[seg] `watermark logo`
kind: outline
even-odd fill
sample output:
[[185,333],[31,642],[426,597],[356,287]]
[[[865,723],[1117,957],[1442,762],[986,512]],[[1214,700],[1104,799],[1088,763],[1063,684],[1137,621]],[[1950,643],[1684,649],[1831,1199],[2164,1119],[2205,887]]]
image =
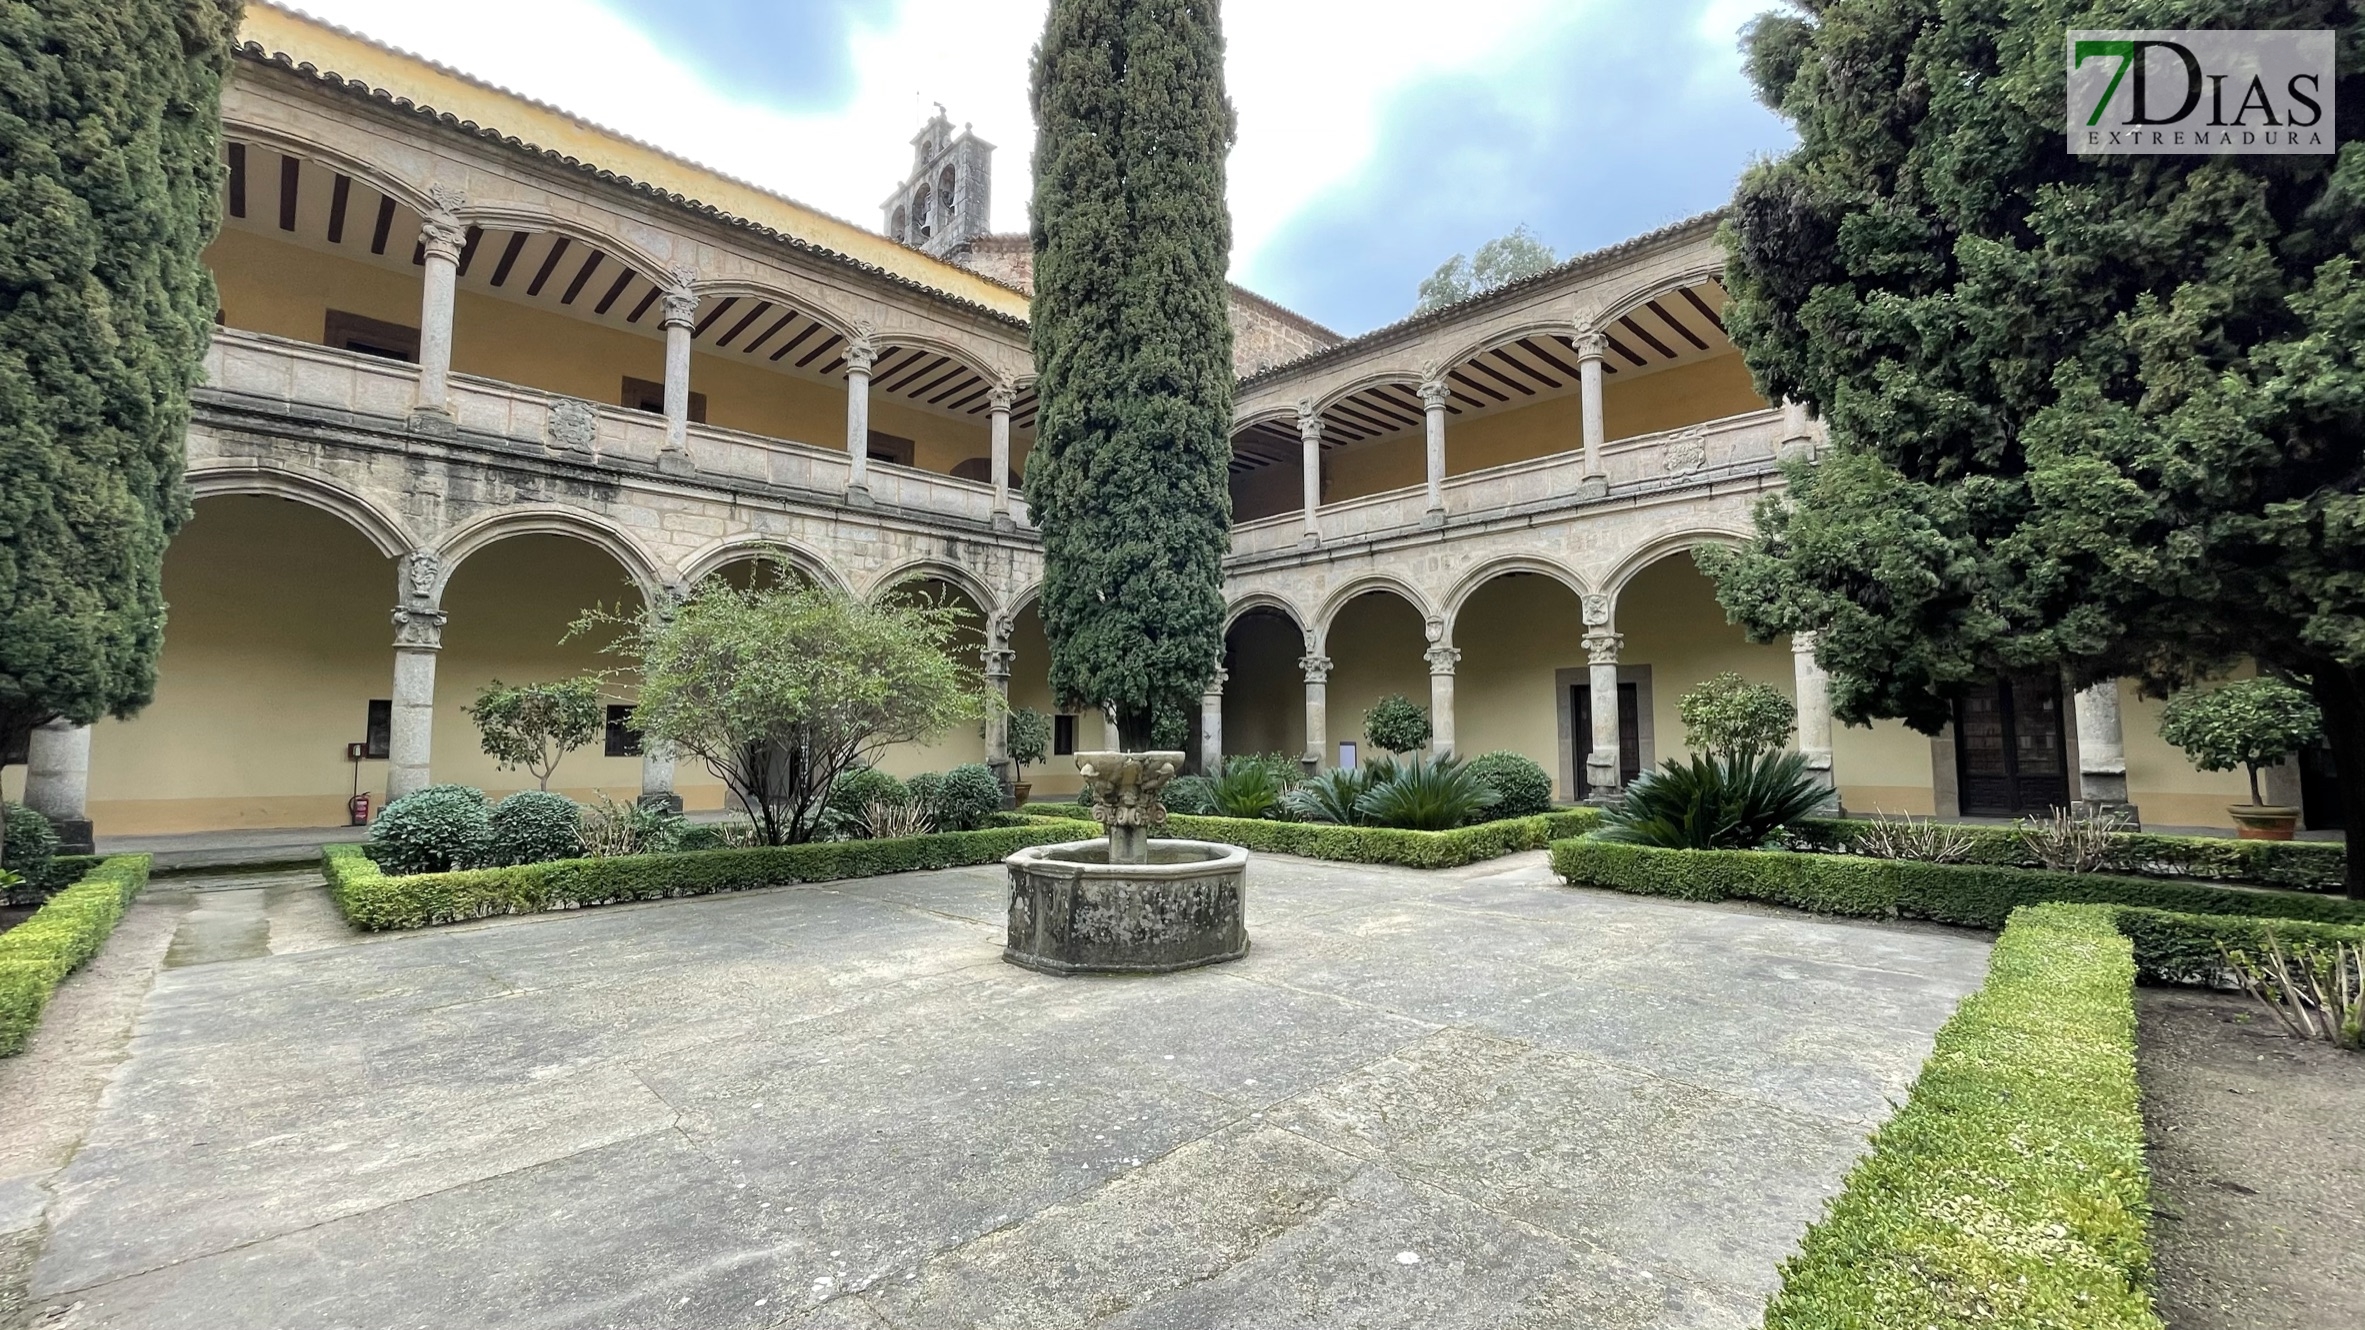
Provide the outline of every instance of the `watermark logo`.
[[2330,154],[2334,152],[2334,41],[2330,31],[2072,31],[2068,33],[2067,147],[2074,154]]

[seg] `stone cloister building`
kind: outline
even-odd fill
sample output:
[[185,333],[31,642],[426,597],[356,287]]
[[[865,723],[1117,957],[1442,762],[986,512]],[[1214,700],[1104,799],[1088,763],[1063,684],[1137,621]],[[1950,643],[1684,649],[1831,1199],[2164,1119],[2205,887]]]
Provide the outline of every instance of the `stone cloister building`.
[[[908,591],[951,598],[974,612],[967,647],[1013,703],[1056,713],[1036,598],[1042,555],[1016,487],[1034,426],[1024,242],[983,232],[991,146],[932,121],[873,233],[446,69],[253,2],[223,107],[229,180],[213,264],[222,308],[187,444],[196,513],[166,560],[171,619],[156,702],[134,720],[37,734],[22,797],[111,834],[338,823],[354,790],[396,796],[434,780],[517,788],[479,749],[463,708],[480,687],[616,665],[571,624],[588,606],[652,604],[779,556],[802,576],[867,597]],[[1452,307],[1348,340],[1244,290],[1232,301],[1240,345],[1225,662],[1205,702],[1201,754],[1286,750],[1313,764],[1363,760],[1362,712],[1390,692],[1427,700],[1441,751],[1521,750],[1545,765],[1565,799],[1605,793],[1684,746],[1675,697],[1723,669],[1796,690],[1803,748],[1851,808],[2006,814],[2075,798],[2135,804],[2155,823],[2223,822],[2240,779],[2195,773],[2153,736],[2149,702],[2111,686],[2068,697],[2055,679],[2006,679],[1970,700],[1949,736],[1831,726],[1811,642],[1751,644],[1722,617],[1690,551],[1741,537],[1789,455],[1813,456],[1816,423],[1758,397],[1724,330],[1713,218],[1642,236]],[[560,767],[558,787],[720,805],[720,783],[639,744],[622,724]],[[998,725],[888,756],[905,772],[1002,757]],[[1064,755],[1020,775],[1048,794],[1076,788]],[[1063,715],[1058,747],[1093,747],[1102,721]]]

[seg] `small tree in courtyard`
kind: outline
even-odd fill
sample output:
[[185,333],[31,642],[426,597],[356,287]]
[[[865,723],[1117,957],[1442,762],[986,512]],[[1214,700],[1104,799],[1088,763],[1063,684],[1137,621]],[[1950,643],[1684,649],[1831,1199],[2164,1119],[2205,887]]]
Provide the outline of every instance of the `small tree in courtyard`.
[[1045,761],[1052,738],[1052,724],[1049,717],[1030,707],[1020,707],[1009,712],[1005,726],[1005,741],[1007,754],[1017,769],[1017,780],[1023,783],[1025,767]]
[[1205,0],[1052,0],[1043,37],[1035,50],[1031,93],[1037,128],[1032,219],[1035,284],[1030,335],[1042,409],[1024,484],[1047,561],[1040,608],[1052,653],[1050,687],[1062,704],[1113,712],[1121,747],[1132,750],[1184,741],[1221,653],[1222,560],[1228,549],[1232,345],[1226,279],[1232,235],[1223,190],[1234,117],[1223,87],[1223,46],[1216,5]]
[[1427,745],[1434,734],[1428,711],[1399,694],[1382,698],[1364,714],[1364,736],[1375,746],[1391,754],[1401,754],[1415,751]]
[[2186,753],[2200,771],[2228,771],[2239,767],[2247,770],[2253,806],[2264,804],[2258,775],[2262,767],[2278,765],[2288,756],[2321,736],[2323,714],[2305,693],[2278,678],[2260,677],[2231,682],[2209,690],[2190,690],[2173,696],[2162,710],[2159,725],[2160,737]]
[[[1726,221],[1728,326],[1765,398],[1800,400],[1829,423],[1830,450],[1760,509],[1756,535],[1743,549],[1703,554],[1726,609],[1758,639],[1814,630],[1838,719],[1895,717],[1934,735],[1969,688],[2004,671],[2066,668],[2076,687],[2129,676],[2162,695],[2253,661],[2262,672],[2308,680],[2339,768],[2365,773],[2365,163],[2353,120],[2323,127],[2339,154],[2080,157],[2064,151],[2065,29],[2101,24],[2102,9],[2069,0],[1967,5],[1928,0],[1820,0],[1758,19],[1747,40],[1747,66],[1762,98],[1797,127],[1798,148],[1744,176]],[[2344,115],[2365,102],[2365,18],[2349,0],[2199,0],[2150,12],[2179,28],[2333,29],[2340,57],[2334,95]],[[2347,826],[2365,826],[2365,780],[2342,781]],[[2348,859],[2349,894],[2365,899],[2365,853]]]
[[577,628],[620,624],[627,632],[609,649],[635,657],[641,685],[632,723],[646,736],[701,758],[749,813],[766,844],[802,843],[819,828],[833,781],[852,766],[871,763],[888,745],[924,741],[988,713],[989,697],[981,674],[956,662],[952,652],[960,615],[954,608],[901,601],[874,605],[834,590],[782,583],[746,591],[711,581],[679,608],[629,618],[603,612],[586,616]]
[[585,677],[554,682],[505,685],[496,680],[482,690],[466,711],[479,729],[483,751],[497,759],[502,769],[524,768],[536,777],[540,789],[547,790],[550,777],[566,754],[604,734],[605,708],[599,680]]
[[1719,759],[1749,760],[1781,747],[1795,730],[1797,711],[1791,698],[1770,684],[1745,682],[1739,674],[1727,670],[1683,692],[1678,702],[1678,713],[1693,749]]

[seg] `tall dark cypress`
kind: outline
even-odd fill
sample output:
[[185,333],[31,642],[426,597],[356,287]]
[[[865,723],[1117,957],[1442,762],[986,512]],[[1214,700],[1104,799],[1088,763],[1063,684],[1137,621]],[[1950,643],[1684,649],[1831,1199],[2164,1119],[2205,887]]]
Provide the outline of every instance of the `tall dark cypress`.
[[1185,743],[1222,648],[1222,560],[1229,544],[1229,424],[1233,386],[1226,278],[1231,241],[1224,172],[1235,120],[1223,87],[1223,44],[1216,0],[1053,0],[1044,37],[1035,54],[1032,94],[1036,123],[1032,339],[1041,406],[1025,491],[1047,551],[1042,613],[1052,652],[1051,687],[1064,704],[1112,709],[1127,750]]
[[134,712],[151,698],[165,618],[160,572],[166,543],[190,510],[182,472],[189,389],[198,381],[216,304],[214,284],[200,257],[220,218],[220,92],[241,7],[237,0],[48,0],[0,5],[0,752],[14,746],[31,727],[59,717],[81,722]]

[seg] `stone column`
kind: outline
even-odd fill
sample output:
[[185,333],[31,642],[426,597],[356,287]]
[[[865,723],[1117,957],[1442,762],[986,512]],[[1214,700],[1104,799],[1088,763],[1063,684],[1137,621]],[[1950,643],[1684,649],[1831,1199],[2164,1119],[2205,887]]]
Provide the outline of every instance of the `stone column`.
[[1581,605],[1586,632],[1582,639],[1589,661],[1589,694],[1592,724],[1591,746],[1586,759],[1586,780],[1589,787],[1588,804],[1614,803],[1619,796],[1620,778],[1619,756],[1621,744],[1618,686],[1618,659],[1623,637],[1611,628],[1611,609],[1608,597],[1586,596]]
[[1433,734],[1431,748],[1433,756],[1441,759],[1453,755],[1455,746],[1454,685],[1455,669],[1462,654],[1460,650],[1439,642],[1429,647],[1426,653],[1430,680],[1430,709]]
[[1307,404],[1301,407],[1298,421],[1302,447],[1303,531],[1300,544],[1307,546],[1319,544],[1318,510],[1320,503],[1321,471],[1320,444],[1323,426],[1322,417]]
[[453,211],[462,200],[459,194],[439,187],[433,192],[435,205],[421,218],[420,243],[424,252],[417,397],[413,417],[423,426],[449,425],[452,415],[448,397],[448,379],[451,363],[457,262],[465,241],[466,228]]
[[1225,685],[1229,673],[1219,666],[1215,671],[1202,697],[1202,731],[1201,774],[1211,776],[1220,774],[1223,764],[1223,734],[1222,713]]
[[1446,516],[1442,488],[1446,465],[1445,435],[1449,386],[1440,379],[1421,383],[1419,391],[1425,414],[1427,505],[1423,525],[1432,527],[1442,525]]
[[1011,625],[1008,619],[997,616],[989,620],[986,643],[981,652],[984,674],[995,697],[995,704],[984,725],[985,762],[1009,792],[1015,787],[1015,775],[1008,754],[1007,720],[1009,691],[1016,653],[1009,645]]
[[1580,366],[1583,471],[1578,490],[1579,498],[1594,498],[1606,495],[1608,488],[1603,451],[1605,443],[1603,364],[1607,349],[1607,338],[1599,332],[1586,332],[1574,339]]
[[686,458],[686,430],[689,414],[692,339],[699,299],[691,284],[693,274],[679,268],[672,273],[673,284],[663,296],[661,322],[665,335],[663,398],[665,426],[664,454],[679,459]]
[[48,817],[60,839],[60,854],[93,854],[93,827],[87,812],[91,728],[60,720],[37,727],[29,735],[27,771],[24,788],[24,805]]
[[1010,418],[1015,392],[1009,385],[998,385],[989,393],[991,482],[993,487],[991,514],[993,524],[998,530],[1013,528],[1009,488],[1010,460]]
[[677,754],[671,744],[644,737],[642,744],[640,804],[655,806],[661,805],[679,812],[682,802],[675,790]]
[[1816,637],[1811,631],[1792,634],[1798,748],[1811,775],[1830,793],[1818,810],[1819,815],[1836,816],[1840,814],[1832,752],[1832,726],[1828,676],[1815,657]]
[[1782,436],[1776,455],[1781,458],[1803,457],[1811,460],[1815,453],[1814,433],[1805,405],[1795,399],[1785,398],[1782,402]]
[[2130,801],[2122,726],[2119,687],[2115,678],[2076,692],[2073,703],[2079,758],[2079,788],[2074,811],[2089,817],[2118,819],[2133,827],[2140,826],[2138,810]]
[[1308,775],[1320,771],[1327,763],[1327,735],[1326,684],[1332,661],[1326,655],[1310,652],[1302,657],[1299,663],[1304,672],[1306,721],[1306,753],[1302,761]]
[[439,608],[441,561],[434,551],[418,550],[405,558],[401,602],[393,611],[395,659],[389,747],[388,798],[390,802],[431,784],[430,766],[436,657],[447,616]]
[[850,473],[847,496],[850,502],[868,503],[867,467],[870,372],[875,360],[875,348],[867,336],[859,335],[849,342],[846,353],[847,369],[847,405],[846,428]]

